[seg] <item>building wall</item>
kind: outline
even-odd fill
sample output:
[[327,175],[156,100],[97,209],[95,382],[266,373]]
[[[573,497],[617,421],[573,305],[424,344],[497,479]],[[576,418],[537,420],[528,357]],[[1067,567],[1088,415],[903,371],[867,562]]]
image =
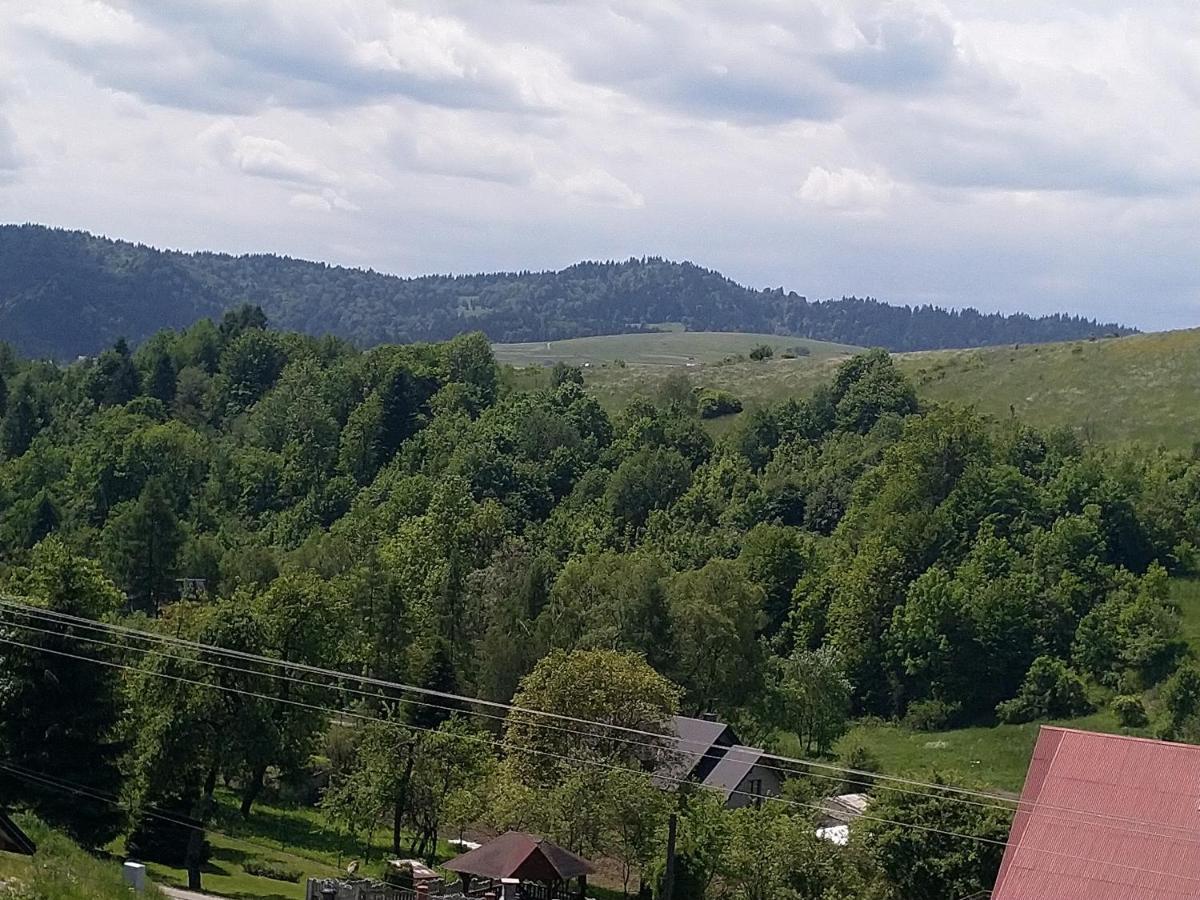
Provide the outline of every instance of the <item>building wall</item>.
[[748,795],[753,794],[757,782],[761,787],[761,796],[766,797],[772,797],[779,796],[782,791],[782,782],[777,771],[772,768],[768,768],[755,764],[738,785],[725,804],[726,809],[737,809],[753,805],[755,801],[753,797]]

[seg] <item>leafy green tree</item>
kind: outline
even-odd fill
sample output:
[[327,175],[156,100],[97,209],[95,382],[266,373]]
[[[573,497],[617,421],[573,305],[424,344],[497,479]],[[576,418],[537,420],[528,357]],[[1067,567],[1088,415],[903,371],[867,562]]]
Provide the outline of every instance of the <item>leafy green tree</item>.
[[140,377],[134,364],[130,350],[124,338],[121,338],[109,349],[100,354],[93,368],[89,371],[86,384],[87,395],[99,406],[109,406],[120,405],[128,402],[138,395],[140,388]]
[[260,306],[244,303],[237,307],[227,310],[222,317],[218,331],[221,341],[227,346],[248,330],[265,330],[268,325],[268,319]]
[[486,336],[480,332],[457,335],[441,347],[447,381],[462,383],[470,387],[473,407],[478,410],[496,403],[499,387],[499,376],[491,346]]
[[687,461],[677,450],[657,448],[641,450],[626,459],[618,466],[609,483],[606,495],[608,506],[614,518],[626,527],[636,531],[645,525],[652,511],[666,508],[687,490],[691,477],[691,471]]
[[870,819],[859,826],[862,847],[881,873],[890,898],[897,900],[937,900],[967,896],[990,889],[995,882],[1010,824],[1008,813],[991,807],[963,804],[960,797],[935,786],[921,791],[884,791],[871,806]]
[[886,351],[877,349],[855,356],[840,366],[833,382],[833,401],[839,426],[851,430],[866,432],[885,414],[908,415],[916,411],[917,405],[915,389],[899,371]]
[[[639,655],[606,650],[553,651],[540,660],[531,673],[523,679],[505,723],[504,741],[511,749],[507,762],[520,778],[536,785],[556,784],[565,774],[563,759],[598,761],[638,768],[661,752],[637,744],[621,728],[671,735],[671,718],[678,710],[679,690],[655,671]],[[544,728],[546,718],[529,710],[600,723],[594,726],[572,722],[570,731]],[[654,742],[637,735],[637,742]]]
[[1092,710],[1083,681],[1059,659],[1043,656],[1034,661],[1016,697],[999,705],[996,712],[1001,721],[1009,723],[1027,722],[1039,718],[1068,718],[1084,714]]
[[153,355],[150,362],[148,371],[144,374],[142,390],[145,395],[161,400],[165,404],[170,405],[175,401],[177,390],[177,372],[171,354],[164,348],[160,348]]
[[737,562],[714,559],[698,570],[678,574],[671,580],[668,590],[669,612],[674,643],[674,670],[686,693],[687,707],[695,711],[705,711],[713,708],[732,709],[754,696],[761,674],[758,634],[764,622],[762,590],[745,578]]
[[132,604],[140,610],[151,612],[175,595],[176,560],[185,538],[177,516],[169,503],[161,481],[153,478],[146,485],[138,499],[123,504],[114,511],[104,529],[102,543],[106,566],[126,591]]
[[220,369],[226,379],[225,386],[226,409],[229,414],[236,414],[247,409],[266,393],[280,375],[286,362],[286,352],[278,335],[258,328],[242,331],[228,345],[221,355]]
[[737,900],[830,900],[859,897],[864,886],[853,867],[845,861],[846,851],[834,847],[816,836],[809,817],[787,813],[777,804],[768,804],[761,808],[747,807],[725,815],[729,836],[720,858],[720,881],[723,888],[722,896]]
[[44,424],[42,419],[41,406],[35,387],[27,374],[14,380],[8,400],[6,414],[0,426],[0,450],[6,458],[16,458],[25,453]]
[[[0,626],[0,634],[29,647],[7,646],[0,656],[0,746],[6,763],[36,775],[48,776],[77,784],[98,796],[65,794],[9,772],[0,772],[0,788],[9,803],[22,804],[87,847],[101,847],[116,836],[124,825],[122,810],[101,798],[119,796],[123,782],[119,762],[123,749],[118,727],[123,705],[117,669],[93,661],[114,662],[113,654],[105,647],[80,648],[80,630],[73,626],[45,626],[12,614],[6,617],[15,624]],[[115,614],[121,604],[120,594],[102,573],[97,564],[73,553],[60,539],[51,536],[34,550],[28,567],[12,571],[5,585],[6,592],[47,611],[91,619],[105,619]],[[43,627],[51,634],[28,630],[23,624]]]
[[780,664],[776,688],[779,722],[798,736],[806,754],[829,752],[833,745],[847,730],[851,708],[852,688],[832,648],[824,647],[815,651],[798,650]]
[[1181,666],[1163,685],[1160,698],[1164,719],[1160,731],[1164,739],[1196,742],[1200,737],[1200,667],[1192,661]]
[[766,633],[774,636],[787,618],[794,589],[805,570],[808,555],[805,543],[797,529],[764,523],[756,526],[747,532],[743,538],[739,560],[750,578],[761,587],[765,595]]
[[669,646],[665,646],[669,631],[666,592],[667,567],[662,560],[650,554],[631,555],[603,553],[576,557],[568,561],[555,582],[549,600],[538,620],[538,633],[547,647],[569,649],[607,649],[643,653],[655,668],[663,668],[669,657]]

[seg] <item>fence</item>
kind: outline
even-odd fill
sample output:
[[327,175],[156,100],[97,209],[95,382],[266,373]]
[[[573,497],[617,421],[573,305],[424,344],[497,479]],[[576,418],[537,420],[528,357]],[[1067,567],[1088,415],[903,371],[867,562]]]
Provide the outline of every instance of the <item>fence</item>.
[[306,900],[427,900],[431,896],[428,890],[402,888],[366,880],[349,882],[333,879],[309,879],[307,883]]

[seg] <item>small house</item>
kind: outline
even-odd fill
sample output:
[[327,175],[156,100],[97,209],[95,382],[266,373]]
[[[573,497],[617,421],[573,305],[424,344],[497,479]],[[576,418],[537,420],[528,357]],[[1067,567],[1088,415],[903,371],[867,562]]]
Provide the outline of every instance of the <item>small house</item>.
[[676,789],[681,782],[690,782],[704,786],[723,796],[726,808],[732,809],[761,804],[763,799],[778,796],[782,790],[782,779],[777,767],[770,764],[761,749],[743,745],[732,727],[713,718],[698,718],[675,716],[672,724],[677,739],[658,767],[656,773],[656,784],[667,790]]

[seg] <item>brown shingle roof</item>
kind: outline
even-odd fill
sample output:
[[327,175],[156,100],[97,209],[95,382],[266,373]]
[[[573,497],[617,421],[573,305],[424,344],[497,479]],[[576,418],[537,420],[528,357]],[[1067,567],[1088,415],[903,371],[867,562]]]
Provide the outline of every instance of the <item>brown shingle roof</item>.
[[510,878],[547,883],[569,880],[595,871],[593,866],[587,861],[542,838],[520,832],[508,832],[485,845],[455,858],[443,866],[449,870],[485,878],[498,879]]

